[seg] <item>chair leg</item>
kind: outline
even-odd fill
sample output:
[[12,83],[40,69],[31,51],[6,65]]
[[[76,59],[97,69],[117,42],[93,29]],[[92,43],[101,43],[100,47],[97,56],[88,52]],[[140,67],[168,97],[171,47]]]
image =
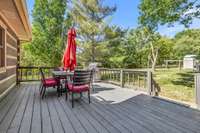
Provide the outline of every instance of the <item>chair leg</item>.
[[43,84],[40,90],[40,95],[42,95],[44,87]]
[[74,106],[74,93],[73,92],[71,93],[72,97],[72,109]]
[[39,92],[41,92],[42,86],[43,86],[41,82],[39,88]]
[[68,91],[66,91],[66,100],[68,100]]
[[83,93],[81,91],[80,96],[81,99],[83,97]]
[[46,90],[46,87],[44,87],[43,89],[42,100],[44,98]]
[[57,88],[57,92],[59,98],[60,96],[60,88],[58,84]]
[[90,96],[90,90],[88,90],[88,95],[89,105],[91,103]]

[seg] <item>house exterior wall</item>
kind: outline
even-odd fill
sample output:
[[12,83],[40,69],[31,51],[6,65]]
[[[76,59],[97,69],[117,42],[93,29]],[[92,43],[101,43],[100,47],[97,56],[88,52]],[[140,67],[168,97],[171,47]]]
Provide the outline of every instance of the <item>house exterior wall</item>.
[[16,36],[12,30],[8,27],[5,21],[4,22],[2,18],[0,18],[1,25],[4,25],[5,31],[5,67],[1,68],[0,71],[0,95],[4,92],[10,87],[15,84],[16,84],[16,74],[17,58],[18,52],[17,47],[19,46],[19,42]]

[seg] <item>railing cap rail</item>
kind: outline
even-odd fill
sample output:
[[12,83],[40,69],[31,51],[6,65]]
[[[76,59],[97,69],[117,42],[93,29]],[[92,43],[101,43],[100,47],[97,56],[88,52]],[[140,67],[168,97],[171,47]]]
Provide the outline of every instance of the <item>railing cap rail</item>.
[[37,69],[41,68],[46,69],[52,69],[57,67],[53,67],[41,66],[38,67],[34,66],[18,66],[19,69]]
[[151,69],[127,69],[113,68],[99,68],[99,70],[104,70],[117,71],[121,71],[122,70],[126,72],[126,71],[135,72],[148,72],[153,70]]

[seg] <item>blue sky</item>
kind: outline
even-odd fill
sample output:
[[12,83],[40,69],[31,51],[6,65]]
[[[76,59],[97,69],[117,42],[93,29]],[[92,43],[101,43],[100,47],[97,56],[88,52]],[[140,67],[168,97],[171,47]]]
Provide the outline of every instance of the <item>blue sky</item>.
[[[112,18],[111,24],[117,25],[123,28],[136,28],[138,25],[138,19],[139,13],[138,6],[140,2],[140,0],[105,0],[105,4],[112,6],[115,5],[117,6],[117,10],[114,14]],[[159,30],[160,34],[165,35],[163,36],[173,37],[176,33],[181,31],[185,29],[184,28],[182,25],[176,24],[174,27],[160,26],[158,32]],[[29,12],[30,20],[31,18],[31,10],[33,9],[34,1],[35,0],[27,0],[27,3]],[[200,28],[200,20],[198,20],[196,19],[190,27],[191,28]]]

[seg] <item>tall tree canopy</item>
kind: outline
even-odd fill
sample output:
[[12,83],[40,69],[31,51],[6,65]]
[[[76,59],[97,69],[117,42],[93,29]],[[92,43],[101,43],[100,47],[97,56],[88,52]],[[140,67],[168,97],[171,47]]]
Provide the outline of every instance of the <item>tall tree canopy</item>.
[[198,29],[188,29],[190,30],[186,30],[177,34],[174,39],[174,43],[175,43],[174,49],[176,52],[176,57],[179,59],[183,59],[184,56],[188,54],[194,54],[198,55],[199,58],[200,56],[200,30]]
[[179,22],[187,27],[188,25],[192,23],[193,18],[199,18],[200,16],[200,4],[199,0],[141,0],[141,2],[139,6],[140,11],[140,15],[139,20],[141,24],[151,29],[155,29],[160,25],[167,24],[171,24],[175,22]]
[[[33,56],[34,54],[34,59],[37,63],[38,60],[38,65],[42,65],[57,66],[60,64],[64,47],[63,45],[64,37],[65,30],[67,21],[65,20],[66,18],[66,8],[67,4],[66,0],[35,0],[34,8],[32,14],[33,20],[32,24],[33,40],[29,47],[27,46],[30,51]],[[34,64],[30,61],[30,65]]]
[[72,17],[75,24],[77,28],[79,37],[80,43],[84,45],[82,50],[88,51],[84,54],[88,57],[88,60],[93,62],[96,61],[97,57],[100,52],[101,48],[100,44],[104,41],[105,41],[105,30],[108,24],[105,22],[109,19],[108,17],[113,14],[116,9],[117,8],[113,7],[105,6],[103,2],[105,0],[72,0],[71,6],[72,5],[71,9],[69,11],[70,16]]

